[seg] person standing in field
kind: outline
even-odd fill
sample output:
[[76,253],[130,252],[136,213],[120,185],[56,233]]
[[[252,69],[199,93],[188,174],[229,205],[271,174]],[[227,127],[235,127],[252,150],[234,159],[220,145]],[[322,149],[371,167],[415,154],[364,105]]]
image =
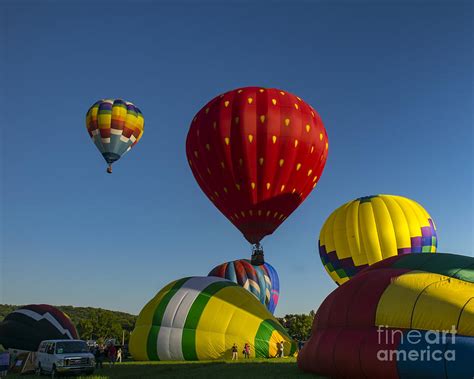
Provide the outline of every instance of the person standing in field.
[[104,350],[102,345],[97,345],[94,351],[94,353],[96,364],[96,369],[101,369],[103,368]]
[[115,364],[116,359],[116,355],[117,351],[114,345],[114,344],[111,343],[108,349],[108,356],[110,364],[110,366],[114,366]]
[[237,360],[238,358],[238,348],[235,342],[232,347],[232,360]]
[[250,356],[250,347],[249,343],[245,343],[243,352],[244,356],[244,357],[248,359]]
[[282,340],[280,343],[280,348],[279,346],[280,352],[279,357],[282,358],[284,357],[284,343]]
[[276,348],[277,352],[276,353],[275,358],[279,358],[280,356],[280,342],[277,342],[276,344]]
[[122,350],[120,346],[117,351],[117,357],[116,361],[121,363],[122,361]]
[[10,364],[10,355],[8,351],[4,352],[0,352],[0,377],[4,377],[7,376],[8,371]]

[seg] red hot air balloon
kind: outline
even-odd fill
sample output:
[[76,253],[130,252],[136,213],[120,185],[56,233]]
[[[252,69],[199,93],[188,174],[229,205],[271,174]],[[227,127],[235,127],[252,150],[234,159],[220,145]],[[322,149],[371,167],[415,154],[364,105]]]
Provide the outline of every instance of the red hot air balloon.
[[193,119],[187,136],[186,151],[189,164],[198,184],[206,195],[215,205],[243,234],[256,250],[254,256],[262,256],[259,262],[263,263],[263,253],[260,247],[260,241],[266,236],[273,233],[284,220],[299,206],[317,184],[325,165],[328,151],[328,138],[320,116],[313,108],[298,97],[285,91],[258,87],[245,87],[228,92],[213,99],[202,108]]

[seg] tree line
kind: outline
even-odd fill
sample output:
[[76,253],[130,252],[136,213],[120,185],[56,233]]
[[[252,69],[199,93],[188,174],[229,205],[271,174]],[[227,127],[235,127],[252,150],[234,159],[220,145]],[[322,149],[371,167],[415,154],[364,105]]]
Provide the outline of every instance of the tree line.
[[[57,308],[69,316],[77,329],[81,339],[86,340],[97,340],[114,338],[121,343],[123,334],[125,334],[125,343],[127,343],[131,332],[133,330],[137,316],[126,313],[90,307],[57,306]],[[5,305],[0,305],[0,322],[9,313],[21,306]]]
[[288,314],[281,318],[278,318],[278,320],[285,328],[290,336],[294,339],[298,341],[304,341],[308,340],[310,336],[315,313],[315,312],[311,310],[309,314]]
[[[137,318],[137,316],[126,313],[90,307],[57,306],[57,308],[69,316],[77,329],[81,339],[88,340],[97,340],[113,338],[121,343],[123,334],[125,335],[125,343],[128,343],[130,333],[133,329]],[[289,314],[277,319],[285,327],[292,338],[299,341],[306,341],[309,337],[311,330],[314,317],[314,312],[312,311],[308,314]],[[0,304],[0,322],[9,313],[20,307],[20,306]]]

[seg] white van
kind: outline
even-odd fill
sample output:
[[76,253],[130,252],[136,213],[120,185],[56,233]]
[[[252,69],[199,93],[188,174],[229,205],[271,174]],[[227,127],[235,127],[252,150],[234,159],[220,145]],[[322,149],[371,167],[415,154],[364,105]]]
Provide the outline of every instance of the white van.
[[94,373],[95,364],[95,360],[93,355],[90,351],[85,341],[79,340],[44,340],[39,346],[37,354],[36,367],[37,374],[50,374],[54,378],[57,374],[80,373],[84,373],[88,375]]

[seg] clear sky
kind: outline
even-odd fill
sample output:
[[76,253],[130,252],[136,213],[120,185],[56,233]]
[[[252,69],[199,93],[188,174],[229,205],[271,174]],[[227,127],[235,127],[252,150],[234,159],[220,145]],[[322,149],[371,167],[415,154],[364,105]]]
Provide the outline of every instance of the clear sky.
[[[276,314],[310,312],[336,287],[322,267],[316,247],[321,224],[335,208],[356,197],[379,193],[400,194],[420,202],[437,223],[440,251],[473,255],[473,7],[470,1],[339,2],[289,1],[277,2],[217,2],[85,1],[0,1],[0,59],[2,179],[2,261],[0,303],[43,303],[94,306],[135,313],[168,282],[185,276],[206,275],[211,268],[224,261],[250,256],[250,247],[238,230],[212,205],[196,184],[185,157],[185,139],[192,116],[211,98],[235,87],[251,85],[282,88],[298,95],[317,109],[327,128],[330,149],[325,171],[316,189],[273,235],[263,239],[267,260],[280,272],[281,292]],[[102,98],[124,98],[137,104],[145,115],[145,135],[135,149],[114,166],[114,175],[105,174],[105,163],[85,130],[85,113],[91,104]]]

